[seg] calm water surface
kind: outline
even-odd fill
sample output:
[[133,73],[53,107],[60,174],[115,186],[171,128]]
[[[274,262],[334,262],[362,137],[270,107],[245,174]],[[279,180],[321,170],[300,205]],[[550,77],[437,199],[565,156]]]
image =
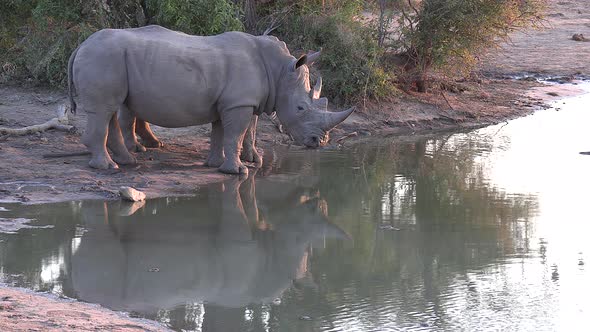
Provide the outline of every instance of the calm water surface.
[[29,218],[32,225],[53,227],[21,229],[12,234],[0,234],[0,282],[59,294],[160,321],[174,330],[193,331],[587,331],[590,314],[590,173],[590,157],[577,154],[590,149],[590,94],[558,101],[559,111],[549,110],[505,124],[470,132],[401,141],[394,139],[367,140],[341,151],[267,151],[266,164],[255,176],[242,182],[236,178],[201,189],[194,198],[171,198],[150,200],[143,205],[91,201],[35,206],[1,205],[0,218]]

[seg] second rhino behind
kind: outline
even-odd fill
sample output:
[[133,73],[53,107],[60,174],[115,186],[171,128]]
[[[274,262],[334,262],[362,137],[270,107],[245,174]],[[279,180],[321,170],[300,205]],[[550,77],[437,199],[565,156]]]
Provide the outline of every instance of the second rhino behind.
[[[312,147],[319,147],[327,141],[329,131],[349,116],[353,110],[338,112],[327,112],[327,99],[320,98],[321,80],[311,90],[307,65],[312,63],[319,54],[297,58],[292,56],[284,43],[272,36],[255,36],[239,32],[229,32],[214,36],[193,36],[156,26],[131,29],[107,29],[96,32],[80,45],[70,58],[68,69],[70,102],[74,111],[78,105],[88,113],[87,128],[82,140],[92,154],[89,166],[100,169],[117,168],[119,164],[135,164],[137,159],[126,148],[121,132],[133,133],[135,117],[163,127],[181,127],[212,123],[211,145],[206,164],[226,173],[248,173],[239,158],[244,137],[254,115],[276,112],[279,119],[297,143]],[[120,124],[116,113],[120,112]]]

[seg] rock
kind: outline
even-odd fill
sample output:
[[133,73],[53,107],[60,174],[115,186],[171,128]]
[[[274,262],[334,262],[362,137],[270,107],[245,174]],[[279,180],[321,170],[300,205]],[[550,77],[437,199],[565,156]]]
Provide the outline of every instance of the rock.
[[145,193],[142,192],[131,187],[122,186],[124,187],[120,187],[119,192],[120,195],[123,199],[135,202],[141,201],[145,200],[146,196]]
[[572,36],[572,40],[577,41],[587,41],[589,40],[585,38],[583,34],[575,34]]

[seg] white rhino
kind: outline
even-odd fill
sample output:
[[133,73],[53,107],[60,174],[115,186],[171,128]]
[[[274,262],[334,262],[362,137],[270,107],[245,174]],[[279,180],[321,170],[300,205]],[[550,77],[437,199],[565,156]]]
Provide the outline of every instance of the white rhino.
[[[321,79],[314,89],[310,89],[308,64],[312,63],[320,54],[304,55],[297,59],[292,56],[284,43],[271,36],[255,36],[239,32],[229,32],[209,37],[195,36],[173,31],[156,25],[131,29],[106,29],[94,33],[73,52],[68,65],[70,101],[74,112],[77,106],[73,98],[77,94],[77,102],[88,114],[87,129],[82,140],[92,154],[89,166],[100,169],[117,168],[118,164],[133,164],[137,161],[125,146],[121,132],[126,133],[128,146],[136,142],[133,128],[136,116],[150,123],[166,127],[180,127],[212,123],[210,153],[205,164],[226,173],[248,173],[239,158],[242,142],[253,115],[276,112],[279,119],[297,143],[312,147],[318,147],[327,141],[328,132],[352,113],[353,109],[340,112],[327,112],[327,99],[320,98]],[[111,149],[112,159],[105,147]],[[119,121],[115,114],[120,111]]]

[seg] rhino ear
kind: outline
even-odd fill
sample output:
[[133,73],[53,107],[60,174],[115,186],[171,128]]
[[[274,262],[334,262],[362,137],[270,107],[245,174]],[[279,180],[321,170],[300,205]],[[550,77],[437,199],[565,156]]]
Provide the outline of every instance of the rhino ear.
[[301,57],[293,62],[291,70],[294,71],[298,69],[301,66],[307,63],[307,55],[302,55]]
[[321,98],[313,100],[312,102],[314,106],[318,109],[325,111],[327,111],[328,103],[328,99],[324,97],[321,97]]
[[308,66],[312,66],[313,64],[319,60],[322,51],[321,47],[320,50],[316,52],[311,52],[307,54],[307,62],[306,62]]

